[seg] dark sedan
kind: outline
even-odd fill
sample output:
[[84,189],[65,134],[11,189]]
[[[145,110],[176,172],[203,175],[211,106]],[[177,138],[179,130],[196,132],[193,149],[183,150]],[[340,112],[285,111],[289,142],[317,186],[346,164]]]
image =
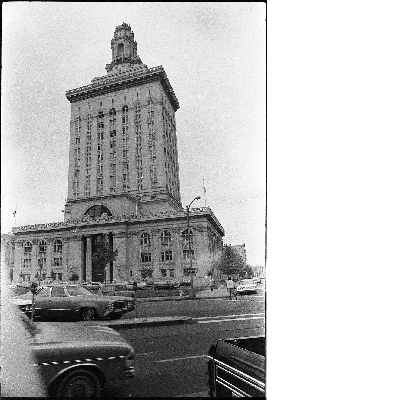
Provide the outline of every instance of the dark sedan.
[[99,397],[105,389],[107,394],[111,393],[122,386],[131,385],[135,370],[135,353],[133,347],[119,334],[114,330],[104,326],[88,325],[84,323],[68,324],[67,330],[64,323],[39,323],[33,322],[25,315],[21,313],[11,304],[13,299],[2,293],[1,316],[1,329],[2,333],[1,348],[2,352],[1,363],[1,397]]
[[[95,294],[91,291],[79,285],[47,285],[42,287],[40,291],[35,297],[34,317],[49,319],[71,318],[85,320],[92,320],[107,317],[113,319],[119,319],[124,314],[135,309],[134,299],[120,296],[107,296]],[[29,315],[32,311],[32,294],[27,294],[13,301],[18,301],[18,305],[23,311]]]

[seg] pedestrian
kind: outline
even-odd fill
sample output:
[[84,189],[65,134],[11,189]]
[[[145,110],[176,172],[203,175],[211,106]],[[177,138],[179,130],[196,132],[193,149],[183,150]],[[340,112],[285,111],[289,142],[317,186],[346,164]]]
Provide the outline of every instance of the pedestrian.
[[227,289],[229,293],[230,300],[232,300],[232,295],[234,292],[234,283],[231,278],[232,277],[228,276],[227,281]]
[[213,278],[211,278],[210,283],[210,287],[211,291],[213,291],[215,283],[215,279]]

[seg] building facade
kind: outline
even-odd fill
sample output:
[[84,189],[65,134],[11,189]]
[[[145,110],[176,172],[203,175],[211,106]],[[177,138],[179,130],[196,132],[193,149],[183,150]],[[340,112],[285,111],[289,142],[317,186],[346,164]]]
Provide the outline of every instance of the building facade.
[[[224,230],[210,208],[194,208],[189,211],[189,230],[186,211],[181,204],[175,113],[179,108],[179,103],[162,66],[150,68],[143,64],[137,53],[137,44],[130,26],[124,23],[116,28],[111,42],[112,60],[106,67],[107,75],[93,79],[90,85],[67,91],[66,96],[71,105],[68,184],[68,190],[63,222],[16,227],[12,229],[14,262],[12,267],[14,280],[32,280],[39,275],[47,277],[51,275],[60,280],[67,280],[76,273],[81,281],[133,280],[152,272],[153,278],[187,276],[191,258],[197,276],[205,276],[213,261],[222,251]],[[113,250],[118,250],[117,258],[104,269],[97,267],[91,258],[102,242],[107,242]]]

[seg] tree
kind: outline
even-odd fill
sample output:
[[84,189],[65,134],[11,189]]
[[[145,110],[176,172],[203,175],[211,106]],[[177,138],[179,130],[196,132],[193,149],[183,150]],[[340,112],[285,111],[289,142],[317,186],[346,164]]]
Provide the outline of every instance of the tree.
[[108,241],[102,240],[96,243],[96,249],[92,256],[92,262],[95,267],[101,268],[103,272],[103,276],[105,276],[105,271],[106,265],[112,261],[116,260],[118,254],[118,250],[113,251],[112,247]]
[[74,272],[74,274],[73,272],[69,278],[69,280],[75,282],[79,280],[79,276],[78,274]]
[[53,272],[53,268],[50,273],[50,278],[54,281],[56,279],[56,275],[54,271]]
[[245,272],[246,265],[241,256],[229,246],[224,246],[222,253],[219,259],[213,263],[212,267],[219,270],[222,273],[228,275],[241,275]]
[[150,278],[152,277],[153,271],[151,268],[145,268],[140,270],[141,274],[141,275],[143,279],[145,279],[149,277]]
[[242,278],[251,278],[255,275],[254,274],[252,267],[249,265],[247,263],[243,269],[242,273],[238,275]]

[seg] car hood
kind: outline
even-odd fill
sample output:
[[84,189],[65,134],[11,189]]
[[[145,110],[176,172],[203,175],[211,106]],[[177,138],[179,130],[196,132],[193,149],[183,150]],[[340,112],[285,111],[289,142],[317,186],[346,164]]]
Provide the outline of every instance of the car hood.
[[104,326],[77,324],[61,323],[43,323],[36,324],[37,328],[37,332],[32,339],[32,344],[63,343],[69,343],[73,344],[79,341],[80,345],[86,344],[93,347],[93,342],[104,342],[112,344],[119,343],[125,343],[124,339],[116,331],[111,328]]
[[[96,294],[92,294],[94,295],[80,296],[74,296],[74,298],[82,300],[86,300],[91,301],[91,300],[98,301],[106,302],[120,300],[127,300],[132,301],[132,297],[122,296],[111,296]],[[32,303],[32,294],[30,293],[26,293],[28,294],[20,295],[17,297],[12,298],[12,302],[17,305],[21,305],[30,304]]]

